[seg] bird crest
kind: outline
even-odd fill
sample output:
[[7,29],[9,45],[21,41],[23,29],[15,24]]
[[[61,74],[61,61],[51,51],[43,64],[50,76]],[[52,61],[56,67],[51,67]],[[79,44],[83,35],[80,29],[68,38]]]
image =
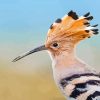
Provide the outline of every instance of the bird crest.
[[54,40],[56,38],[61,38],[65,39],[69,37],[69,39],[73,41],[73,42],[77,42],[84,39],[88,37],[89,38],[94,34],[98,34],[98,29],[94,28],[99,25],[95,25],[91,26],[90,23],[90,22],[93,18],[93,16],[91,16],[89,12],[84,15],[80,17],[76,14],[77,13],[72,11],[72,9],[69,13],[62,18],[61,19],[59,18],[51,25],[49,30],[48,31],[47,36],[47,40],[52,40],[50,39]]

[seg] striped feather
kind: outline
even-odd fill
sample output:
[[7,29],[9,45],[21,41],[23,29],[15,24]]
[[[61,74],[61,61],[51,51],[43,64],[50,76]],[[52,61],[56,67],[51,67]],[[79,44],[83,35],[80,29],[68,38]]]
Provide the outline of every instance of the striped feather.
[[[96,100],[100,100],[98,99],[100,95],[100,75],[92,73],[85,73],[83,74],[76,74],[69,77],[65,78],[60,81],[60,83],[62,87],[65,92],[65,93],[67,96],[76,100],[94,100],[96,98],[97,98]],[[83,99],[82,98],[83,96]]]

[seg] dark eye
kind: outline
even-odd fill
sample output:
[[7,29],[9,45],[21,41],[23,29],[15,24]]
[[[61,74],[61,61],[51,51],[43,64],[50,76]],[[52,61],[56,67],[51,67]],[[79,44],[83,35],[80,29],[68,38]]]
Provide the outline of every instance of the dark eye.
[[53,46],[54,47],[58,47],[59,46],[58,43],[53,43],[52,47]]

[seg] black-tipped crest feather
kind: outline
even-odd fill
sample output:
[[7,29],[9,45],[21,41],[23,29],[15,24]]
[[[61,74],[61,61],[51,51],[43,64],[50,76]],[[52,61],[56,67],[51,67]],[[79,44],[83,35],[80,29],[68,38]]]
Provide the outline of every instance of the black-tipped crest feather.
[[59,17],[55,22],[56,23],[60,23],[62,21]]
[[84,30],[88,33],[89,33],[89,30]]
[[51,24],[50,27],[51,30],[53,28],[53,24]]
[[78,16],[75,11],[74,13],[72,10],[68,13],[68,17],[69,16],[76,20],[78,19]]
[[100,33],[98,32],[94,32],[95,33],[92,33],[96,35]]
[[87,27],[91,25],[89,24],[91,23],[87,22],[83,24],[87,26]]
[[95,25],[91,26],[93,27],[97,27],[99,25],[97,24]]
[[93,19],[93,16],[88,16],[90,17],[87,17],[84,19],[91,20]]
[[99,32],[99,29],[92,29],[94,35],[95,33],[95,35],[99,34],[98,30]]
[[97,32],[99,30],[97,29],[93,29],[91,30]]
[[88,17],[90,14],[90,12],[89,12],[85,14],[84,17]]

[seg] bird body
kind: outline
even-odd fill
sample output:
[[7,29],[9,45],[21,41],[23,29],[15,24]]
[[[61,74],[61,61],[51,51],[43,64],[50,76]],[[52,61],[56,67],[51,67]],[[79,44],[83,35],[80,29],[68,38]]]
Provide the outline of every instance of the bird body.
[[89,38],[94,34],[98,34],[98,29],[94,28],[98,25],[95,25],[91,26],[89,21],[93,19],[93,16],[90,16],[90,13],[85,14],[84,16],[78,17],[78,16],[75,12],[71,11],[61,19],[59,18],[51,25],[49,31],[48,29],[47,38],[45,44],[45,45],[39,47],[32,50],[28,52],[23,55],[19,56],[12,61],[14,62],[21,59],[22,58],[35,52],[43,50],[47,50],[49,53],[52,59],[52,67],[53,71],[54,79],[58,87],[59,87],[66,98],[68,100],[100,100],[100,74],[87,64],[82,61],[76,56],[75,49],[77,45],[81,40],[86,40],[84,39]]
[[[97,96],[100,96],[100,77],[99,72],[98,74],[95,70],[91,70],[89,65],[86,64],[82,62],[78,62],[75,64],[70,66],[66,66],[66,64],[64,68],[64,65],[62,70],[62,68],[62,66],[54,66],[53,64],[53,73],[55,81],[57,85],[61,90],[64,95],[65,95],[65,96],[67,100],[69,96],[69,100],[95,100],[95,99],[91,99],[94,98]],[[99,94],[98,95],[94,95],[93,97],[93,93],[96,92],[97,90]],[[98,99],[96,99],[96,100],[100,100],[100,98]],[[61,67],[61,68],[59,68],[57,67]],[[91,97],[88,96],[92,95],[91,96]]]

